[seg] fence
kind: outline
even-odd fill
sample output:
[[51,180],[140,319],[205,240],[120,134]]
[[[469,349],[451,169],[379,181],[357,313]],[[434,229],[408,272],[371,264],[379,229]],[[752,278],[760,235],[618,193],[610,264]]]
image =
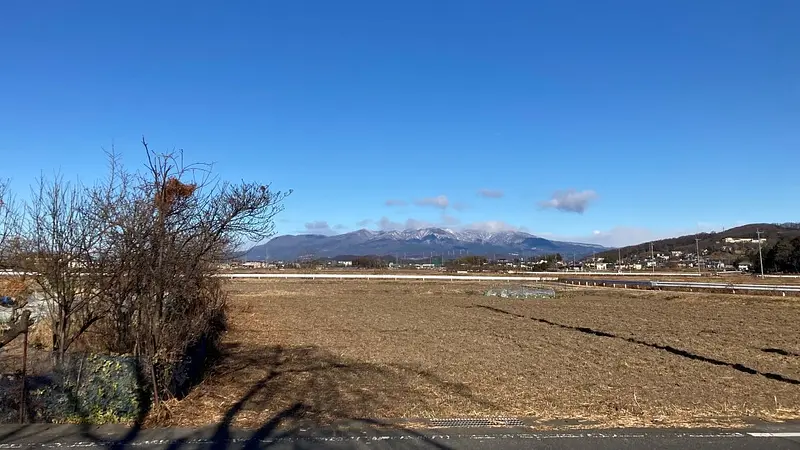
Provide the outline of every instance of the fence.
[[558,281],[558,277],[554,276],[478,276],[456,275],[433,275],[383,274],[360,274],[344,273],[340,274],[322,273],[273,273],[257,274],[231,273],[229,274],[219,274],[216,276],[233,279],[255,279],[266,278],[289,279],[331,279],[342,280],[346,279],[375,280],[417,280],[426,281],[430,280],[451,281],[550,281]]
[[737,291],[744,292],[760,292],[780,294],[784,296],[788,293],[792,293],[796,295],[800,292],[800,286],[790,285],[755,284],[710,283],[694,282],[653,281],[618,280],[598,279],[560,278],[560,282],[573,285],[594,286],[613,287],[618,288],[682,290],[687,289],[693,290],[724,291],[734,293]]

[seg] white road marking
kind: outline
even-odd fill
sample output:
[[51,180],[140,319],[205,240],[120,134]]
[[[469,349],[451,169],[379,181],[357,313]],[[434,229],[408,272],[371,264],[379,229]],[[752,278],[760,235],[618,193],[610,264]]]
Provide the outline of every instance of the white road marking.
[[[800,437],[800,433],[746,433],[732,432],[710,433],[618,433],[586,432],[584,433],[508,433],[459,435],[404,435],[346,436],[319,437],[321,436],[271,438],[259,439],[259,443],[266,444],[312,442],[364,442],[387,441],[495,440],[543,440],[566,439],[628,439],[663,438],[705,439],[714,438],[719,439],[753,437],[764,438],[787,437]],[[31,443],[0,443],[0,450],[13,450],[25,448],[105,448],[114,441],[97,440],[99,441]],[[126,446],[139,447],[163,446],[179,442],[185,445],[209,445],[219,441],[207,438],[181,439],[168,439],[136,440],[126,444]],[[223,441],[228,444],[242,444],[251,441],[247,438],[230,438]]]
[[774,438],[783,438],[796,437],[800,438],[800,432],[751,432],[747,434],[753,437]]

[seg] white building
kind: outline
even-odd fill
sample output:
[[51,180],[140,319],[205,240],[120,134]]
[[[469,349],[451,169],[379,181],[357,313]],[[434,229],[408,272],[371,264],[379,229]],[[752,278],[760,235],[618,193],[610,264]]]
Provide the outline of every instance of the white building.
[[724,239],[724,242],[729,243],[753,243],[758,244],[759,242],[763,244],[764,243],[766,243],[766,238],[755,239],[751,238],[733,238],[729,237]]

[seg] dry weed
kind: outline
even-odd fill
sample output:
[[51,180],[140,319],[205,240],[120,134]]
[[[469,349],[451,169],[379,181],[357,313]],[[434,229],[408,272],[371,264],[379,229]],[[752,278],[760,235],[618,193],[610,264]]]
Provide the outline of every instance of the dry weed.
[[[489,283],[459,283],[356,281],[247,281],[229,283],[231,329],[224,338],[225,354],[209,378],[182,401],[169,405],[171,413],[160,425],[197,426],[217,422],[234,410],[233,425],[258,426],[296,404],[304,406],[295,419],[326,424],[340,420],[364,417],[388,419],[505,416],[533,417],[543,426],[569,427],[557,420],[575,419],[585,426],[674,426],[735,425],[750,417],[777,420],[800,417],[800,366],[794,354],[800,354],[800,303],[756,298],[631,291],[571,290],[553,300],[520,300],[483,297]],[[784,350],[785,354],[765,351],[768,347]],[[779,374],[783,379],[772,379],[761,374]]]

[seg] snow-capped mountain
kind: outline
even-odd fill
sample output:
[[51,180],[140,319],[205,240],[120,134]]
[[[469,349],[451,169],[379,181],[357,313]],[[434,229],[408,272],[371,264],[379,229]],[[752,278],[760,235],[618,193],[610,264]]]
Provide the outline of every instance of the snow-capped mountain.
[[292,260],[304,257],[333,257],[343,255],[404,255],[409,258],[427,256],[431,253],[457,255],[466,253],[474,255],[503,256],[524,254],[531,256],[558,253],[579,257],[608,249],[599,245],[554,241],[549,240],[519,231],[503,231],[491,232],[479,230],[456,230],[441,228],[423,228],[398,231],[373,231],[364,229],[344,234],[331,236],[319,235],[285,235],[274,238],[265,244],[254,247],[248,251],[246,257],[250,260]]

